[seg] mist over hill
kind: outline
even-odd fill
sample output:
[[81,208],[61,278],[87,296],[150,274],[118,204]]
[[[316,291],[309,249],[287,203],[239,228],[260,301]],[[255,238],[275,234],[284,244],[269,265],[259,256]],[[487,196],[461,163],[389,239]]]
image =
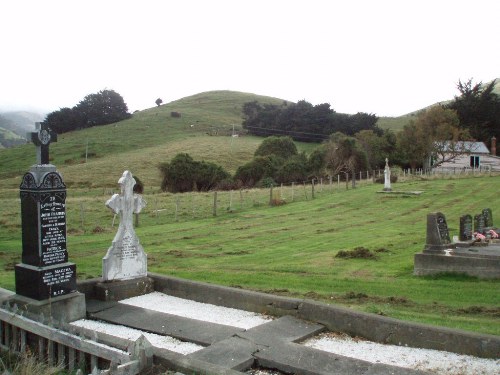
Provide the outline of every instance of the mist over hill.
[[26,141],[26,133],[34,131],[36,122],[41,122],[45,118],[44,114],[26,111],[11,111],[7,112],[0,112],[0,144],[4,147],[10,147],[25,143]]

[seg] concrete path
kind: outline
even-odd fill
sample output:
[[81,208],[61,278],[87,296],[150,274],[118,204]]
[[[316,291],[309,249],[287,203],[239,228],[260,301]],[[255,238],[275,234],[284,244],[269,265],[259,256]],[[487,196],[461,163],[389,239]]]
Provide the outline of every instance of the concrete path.
[[288,373],[313,375],[352,374],[366,375],[391,374],[411,375],[424,374],[424,372],[382,364],[375,364],[326,352],[301,345],[297,343],[315,335],[325,329],[323,325],[311,323],[289,316],[285,316],[248,330],[186,318],[127,305],[90,300],[87,307],[92,318],[141,330],[174,337],[184,341],[190,341],[206,347],[183,358],[183,367],[195,371],[201,368],[209,368],[225,369],[227,374],[237,373],[255,367],[261,367],[275,369]]

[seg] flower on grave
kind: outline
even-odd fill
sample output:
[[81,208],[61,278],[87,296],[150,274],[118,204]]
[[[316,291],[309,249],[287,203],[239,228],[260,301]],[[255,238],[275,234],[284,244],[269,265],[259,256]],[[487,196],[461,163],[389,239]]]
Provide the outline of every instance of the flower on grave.
[[476,232],[473,234],[475,239],[481,241],[485,240],[486,238],[487,237],[482,234],[477,232]]
[[499,238],[499,234],[493,230],[489,230],[489,232],[488,233],[492,236],[490,237],[496,239]]

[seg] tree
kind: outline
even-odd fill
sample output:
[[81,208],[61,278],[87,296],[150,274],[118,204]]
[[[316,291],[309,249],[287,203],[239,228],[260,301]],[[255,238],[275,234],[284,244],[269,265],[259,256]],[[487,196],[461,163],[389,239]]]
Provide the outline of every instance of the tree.
[[459,126],[463,129],[468,129],[473,138],[480,141],[487,142],[494,136],[500,139],[500,97],[494,92],[496,79],[484,86],[481,82],[473,85],[471,78],[466,83],[459,80],[457,87],[461,96],[455,96],[454,100],[444,108],[455,110],[459,119]]
[[175,193],[179,192],[200,191],[207,191],[213,188],[220,182],[229,178],[231,176],[221,167],[212,163],[196,161],[187,153],[180,153],[173,158],[170,163],[162,163],[159,167],[163,177],[161,186],[162,190]]
[[79,112],[85,121],[85,127],[89,127],[108,124],[120,121],[132,117],[128,112],[128,108],[123,99],[119,94],[112,90],[103,90],[97,93],[85,96],[74,109]]
[[59,134],[83,128],[85,124],[85,121],[80,112],[77,111],[73,108],[69,108],[65,107],[57,111],[54,111],[48,114],[45,119],[44,122],[48,124],[49,128]]
[[270,136],[265,139],[259,146],[255,152],[254,156],[265,156],[274,155],[286,159],[298,154],[297,148],[291,137]]
[[266,156],[257,156],[249,162],[238,168],[235,174],[235,180],[240,181],[245,186],[253,186],[265,178],[274,178],[275,174],[282,164],[283,159],[278,158],[274,155],[270,155]]
[[364,152],[355,138],[347,136],[343,133],[337,132],[331,136],[329,141],[325,146],[326,150],[325,155],[325,161],[326,167],[330,170],[332,175],[336,175],[340,173],[350,173],[367,168],[368,164],[366,153]]
[[398,136],[398,147],[401,154],[405,157],[413,170],[418,166],[430,167],[439,165],[445,162],[450,161],[467,151],[470,144],[463,142],[470,138],[469,132],[465,129],[459,128],[459,119],[457,113],[451,109],[446,109],[438,105],[419,113],[414,121],[409,123]]
[[73,108],[61,108],[60,110],[49,113],[43,122],[48,124],[50,128],[58,133],[63,133],[89,127],[108,124],[120,121],[131,117],[126,104],[121,96],[113,90],[104,90],[94,94],[88,95]]
[[155,104],[158,106],[160,106],[163,102],[161,98],[157,98],[159,99],[156,99]]
[[376,132],[372,130],[362,130],[354,136],[364,150],[367,156],[368,162],[371,169],[383,168],[385,164],[385,158],[389,158],[393,165],[395,162],[394,152],[396,148],[396,138],[395,134],[388,130],[386,130],[380,135]]

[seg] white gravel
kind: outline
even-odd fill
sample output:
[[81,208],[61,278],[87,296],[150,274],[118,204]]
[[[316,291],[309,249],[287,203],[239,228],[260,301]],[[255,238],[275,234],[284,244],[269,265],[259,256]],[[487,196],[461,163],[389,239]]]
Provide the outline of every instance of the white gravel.
[[[485,359],[441,351],[380,344],[363,340],[351,338],[345,335],[326,333],[307,340],[302,344],[306,346],[333,353],[374,363],[379,363],[427,371],[437,375],[500,375],[500,358],[494,359]],[[210,322],[248,329],[270,321],[270,317],[250,312],[187,300],[170,296],[158,292],[154,292],[149,294],[120,301],[121,303],[198,320]],[[204,348],[192,343],[182,342],[171,337],[152,334],[116,325],[101,322],[86,320],[80,320],[71,324],[88,328],[98,332],[105,332],[114,336],[136,340],[142,332],[154,346],[163,348],[184,354],[188,354]]]
[[89,329],[99,333],[104,333],[121,338],[136,341],[142,333],[154,347],[162,348],[186,355],[197,351],[203,349],[203,346],[188,342],[183,342],[172,337],[145,332],[139,330],[126,327],[119,325],[110,324],[105,322],[83,319],[71,323],[72,325]]
[[203,321],[232,326],[245,329],[249,329],[268,322],[273,319],[266,316],[252,312],[197,302],[167,295],[157,292],[152,293],[119,301],[121,303],[141,307],[156,311]]
[[391,345],[386,345],[352,338],[344,335],[327,334],[323,334],[314,338],[307,340],[304,345],[310,347],[345,356],[359,359],[374,363],[380,363],[402,367],[427,371],[433,374],[440,375],[500,375],[500,359],[486,359],[452,353],[448,352],[426,349],[419,349],[407,347]]

